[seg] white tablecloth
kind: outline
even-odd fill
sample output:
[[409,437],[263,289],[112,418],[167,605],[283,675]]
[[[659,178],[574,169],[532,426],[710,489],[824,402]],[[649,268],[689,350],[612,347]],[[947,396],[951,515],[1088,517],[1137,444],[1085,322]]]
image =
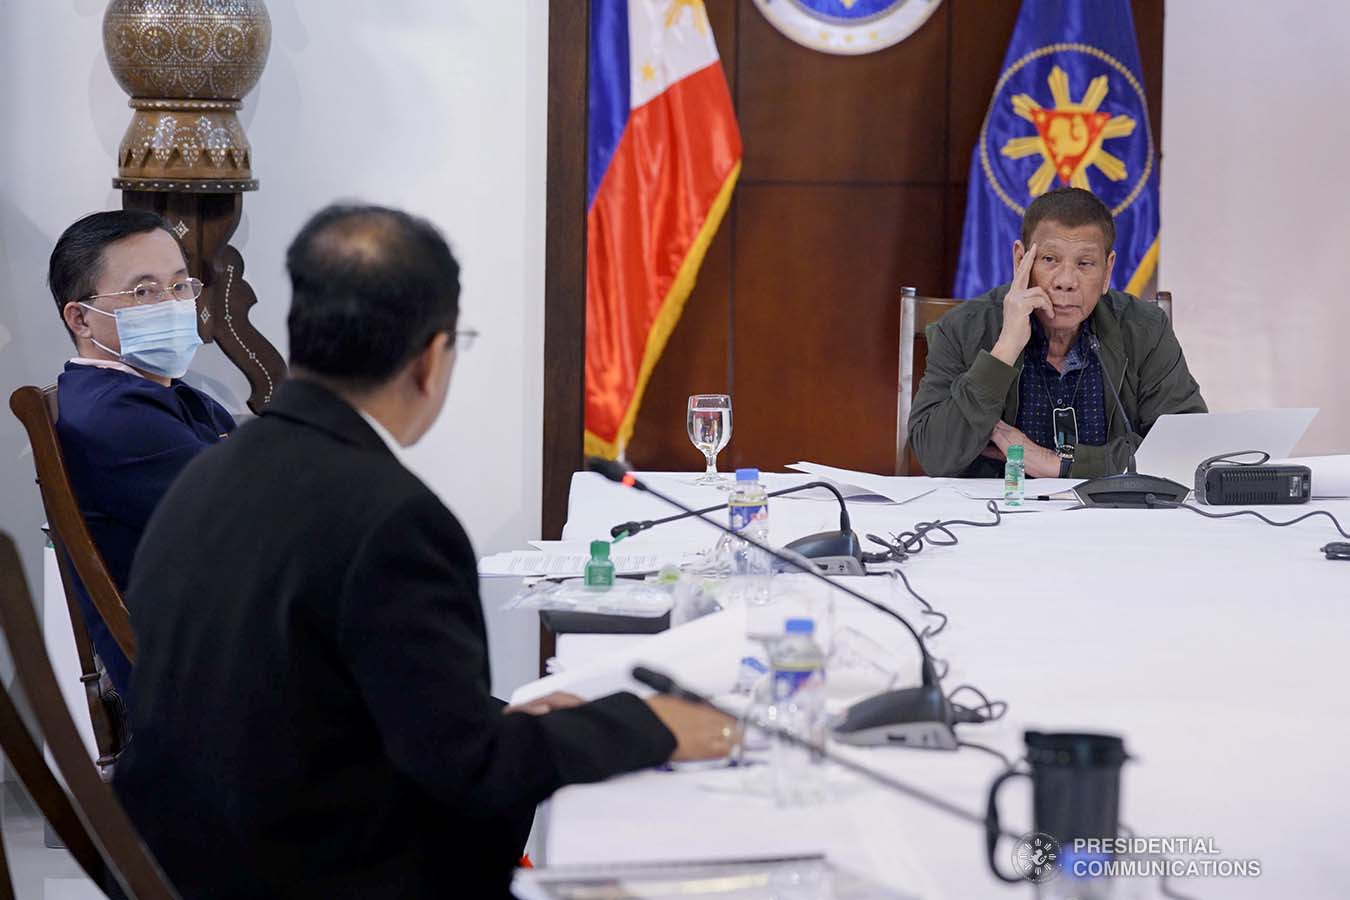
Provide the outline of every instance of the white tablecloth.
[[[927,549],[904,564],[915,589],[952,619],[931,650],[952,664],[945,687],[970,681],[1011,706],[1000,723],[960,727],[961,736],[1020,756],[1022,730],[1098,730],[1122,734],[1133,757],[1123,773],[1121,818],[1141,836],[1211,836],[1225,858],[1262,860],[1260,878],[1173,882],[1181,892],[1206,897],[1344,897],[1350,880],[1343,863],[1349,756],[1350,562],[1327,562],[1317,548],[1337,537],[1325,519],[1277,529],[1249,518],[1213,522],[1183,510],[1056,510],[1008,517],[998,529],[959,528],[959,547]],[[972,898],[1006,893],[986,870],[981,830],[908,799],[852,784],[827,806],[788,813],[739,790],[739,772],[649,772],[561,791],[550,803],[545,849],[548,864],[657,860],[818,851],[896,887],[928,897]],[[981,810],[999,761],[976,751],[941,753],[886,748],[851,753],[973,810]],[[601,537],[616,522],[668,514],[654,499],[581,473],[573,481],[566,539]],[[925,481],[935,492],[903,505],[849,504],[855,531],[886,533],[937,517],[989,518],[981,502],[963,497],[947,481]],[[775,544],[838,525],[834,501],[779,499],[771,503],[771,535]],[[907,636],[884,617],[840,596],[839,622],[874,616],[871,634],[914,664]],[[717,536],[709,526],[685,521],[634,538],[639,542],[706,546]],[[1003,792],[1005,825],[1030,831],[1030,794],[1020,779]],[[690,504],[711,505],[726,495],[688,485],[684,475],[648,477]],[[686,668],[659,653],[655,657],[681,677],[707,676],[718,639],[708,638],[708,652],[691,654]],[[892,592],[887,579],[851,579],[918,622],[918,604]],[[1350,501],[1265,509],[1279,519],[1326,507],[1350,525]],[[1152,882],[1131,883],[1125,896],[1155,896]],[[645,639],[655,649],[679,638],[673,632]],[[773,475],[771,488],[801,478]]]

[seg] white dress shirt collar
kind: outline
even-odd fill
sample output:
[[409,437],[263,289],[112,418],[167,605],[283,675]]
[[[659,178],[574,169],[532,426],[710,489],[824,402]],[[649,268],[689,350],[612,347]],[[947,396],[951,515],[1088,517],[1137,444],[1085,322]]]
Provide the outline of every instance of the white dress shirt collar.
[[359,408],[355,409],[381,439],[399,462],[407,465],[403,453],[404,449],[390,431],[378,420],[364,410]]
[[72,364],[118,370],[144,378],[144,374],[123,362],[115,360],[75,357],[68,360]]

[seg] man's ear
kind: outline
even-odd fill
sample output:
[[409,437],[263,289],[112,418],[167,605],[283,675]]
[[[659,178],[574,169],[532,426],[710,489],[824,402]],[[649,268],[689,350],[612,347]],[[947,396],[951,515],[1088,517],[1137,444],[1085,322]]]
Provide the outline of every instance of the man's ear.
[[1103,294],[1111,290],[1113,269],[1116,261],[1116,253],[1113,249],[1107,256],[1105,264],[1105,282]]
[[62,309],[62,317],[69,331],[77,338],[88,338],[92,336],[92,331],[85,318],[89,315],[87,310],[77,302],[72,301],[67,303]]
[[437,391],[438,375],[451,361],[449,357],[454,352],[453,343],[454,337],[451,333],[442,331],[437,333],[414,361],[412,372],[416,386],[420,393],[429,395]]
[[1012,252],[1012,267],[1014,274],[1021,264],[1026,252],[1026,248],[1019,239],[1014,241]]

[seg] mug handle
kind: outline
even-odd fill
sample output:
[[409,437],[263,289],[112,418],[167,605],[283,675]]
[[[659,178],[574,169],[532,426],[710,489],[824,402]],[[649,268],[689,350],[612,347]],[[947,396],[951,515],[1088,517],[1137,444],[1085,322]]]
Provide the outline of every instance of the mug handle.
[[997,793],[1007,780],[1017,776],[1031,778],[1030,773],[1009,768],[999,776],[992,784],[989,791],[987,810],[985,821],[987,857],[990,868],[994,875],[1005,882],[1015,884],[1026,883],[1022,877],[1009,876],[1000,870],[996,862],[996,850],[1001,832],[1001,828],[997,803]]

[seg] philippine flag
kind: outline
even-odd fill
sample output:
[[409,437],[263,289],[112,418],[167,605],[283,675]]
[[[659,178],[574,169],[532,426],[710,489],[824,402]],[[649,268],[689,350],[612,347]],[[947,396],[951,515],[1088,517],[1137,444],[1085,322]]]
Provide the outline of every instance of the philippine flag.
[[587,454],[617,457],[629,440],[645,386],[692,289],[705,252],[727,208],[741,165],[742,145],[732,103],[703,0],[591,0],[588,117],[588,205],[585,442]]

